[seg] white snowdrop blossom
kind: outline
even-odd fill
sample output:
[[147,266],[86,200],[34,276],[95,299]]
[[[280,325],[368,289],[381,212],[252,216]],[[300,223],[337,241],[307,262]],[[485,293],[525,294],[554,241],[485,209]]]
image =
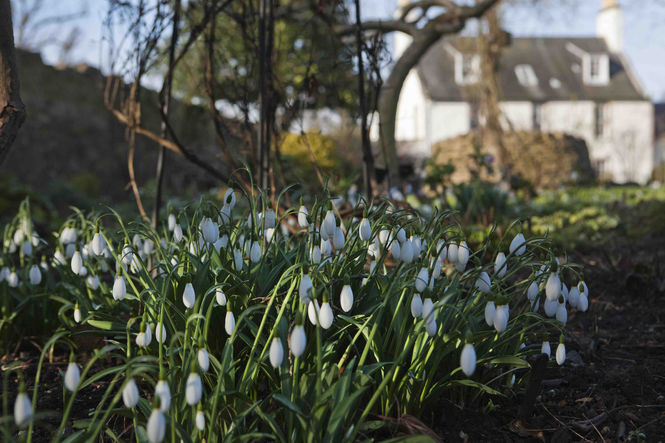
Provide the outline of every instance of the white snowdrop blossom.
[[32,407],[31,402],[26,392],[22,389],[17,396],[14,405],[14,420],[16,424],[20,429],[24,429],[28,425],[31,420],[33,415],[33,411]]
[[419,318],[422,314],[423,308],[423,303],[421,297],[419,293],[417,293],[413,295],[410,306],[412,316],[415,318]]
[[171,399],[171,394],[169,386],[167,381],[163,379],[160,379],[157,384],[155,388],[155,396],[158,396],[160,401],[160,405],[159,409],[164,412],[168,411],[170,407]]
[[112,292],[113,298],[118,301],[124,299],[126,292],[126,287],[125,282],[123,276],[117,275],[114,281]]
[[559,366],[563,365],[565,363],[566,357],[566,351],[565,344],[561,342],[558,346],[556,350],[556,361]]
[[197,404],[200,402],[202,395],[202,384],[201,379],[199,374],[195,372],[191,372],[188,377],[186,383],[185,395],[187,403],[192,406]]
[[469,377],[475,372],[476,364],[476,354],[475,349],[473,345],[469,343],[466,343],[463,348],[460,357],[460,365],[465,375]]
[[136,384],[133,378],[130,378],[123,388],[122,394],[123,402],[126,408],[131,409],[135,407],[138,403],[139,399],[139,392]]
[[485,320],[488,325],[488,326],[492,327],[494,324],[494,320],[496,313],[496,307],[494,301],[488,301],[486,305],[484,313],[485,315]]
[[347,284],[343,286],[340,295],[340,306],[344,312],[349,312],[353,306],[354,298],[353,292],[351,286]]
[[228,310],[227,311],[225,317],[225,329],[226,333],[230,336],[232,335],[235,329],[236,324],[235,317],[232,311]]
[[309,223],[307,218],[309,214],[307,207],[303,205],[301,205],[298,212],[297,217],[299,226],[304,229],[308,227]]
[[509,249],[510,253],[516,255],[514,256],[519,256],[523,255],[526,251],[526,241],[524,236],[522,233],[518,233],[513,239],[510,244]]
[[549,341],[543,341],[542,345],[541,346],[541,352],[542,354],[546,354],[550,359],[551,355],[551,349]]
[[367,218],[363,218],[360,223],[359,226],[359,236],[362,241],[367,241],[370,239],[371,235],[371,228],[369,220]]
[[551,301],[556,301],[561,293],[561,282],[557,273],[551,272],[547,280],[545,290],[547,299]]
[[182,300],[186,308],[190,309],[194,306],[196,299],[195,292],[192,283],[187,283],[183,291]]
[[304,329],[302,325],[296,325],[291,333],[290,338],[289,346],[292,353],[295,357],[299,357],[304,353],[306,346],[306,337]]
[[490,291],[491,287],[491,281],[490,277],[488,273],[484,271],[482,271],[479,276],[475,283],[475,287],[481,292],[483,293],[487,293]]
[[499,278],[503,278],[506,274],[507,270],[506,256],[503,252],[499,252],[495,260],[494,267],[494,271],[495,275]]
[[66,389],[71,392],[74,392],[79,383],[80,379],[80,371],[75,361],[71,357],[66,371],[64,379],[64,384]]
[[281,341],[278,337],[274,337],[271,343],[269,354],[269,359],[271,364],[273,368],[277,368],[281,365],[283,360],[284,352],[283,346]]
[[38,266],[37,265],[33,265],[30,269],[29,274],[30,285],[37,285],[41,282],[42,278],[41,272]]
[[197,355],[198,365],[202,372],[208,372],[209,366],[209,356],[208,351],[204,348],[200,348],[198,351]]
[[154,408],[151,412],[146,428],[147,437],[150,443],[160,443],[165,439],[166,425],[164,412],[158,408]]

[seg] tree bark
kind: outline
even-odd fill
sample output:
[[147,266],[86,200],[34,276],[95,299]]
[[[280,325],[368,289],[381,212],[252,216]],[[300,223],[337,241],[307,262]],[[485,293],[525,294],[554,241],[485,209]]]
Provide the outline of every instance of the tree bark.
[[9,0],[0,0],[0,166],[6,157],[16,137],[19,130],[26,118],[25,107],[20,97],[19,82],[14,43],[11,8]]

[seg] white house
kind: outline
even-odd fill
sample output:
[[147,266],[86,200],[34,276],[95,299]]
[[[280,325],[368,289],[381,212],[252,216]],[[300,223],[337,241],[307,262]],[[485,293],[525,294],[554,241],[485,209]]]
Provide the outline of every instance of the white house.
[[[597,16],[597,37],[513,38],[501,54],[499,78],[504,123],[518,130],[537,130],[568,133],[586,139],[592,164],[600,175],[621,183],[632,181],[644,184],[650,179],[654,163],[654,107],[642,88],[623,52],[623,14],[617,0],[604,0]],[[418,164],[429,157],[431,146],[439,141],[466,133],[477,125],[477,108],[470,99],[473,86],[479,81],[480,59],[476,52],[476,38],[452,37],[443,39],[435,44],[408,75],[401,92],[397,112],[396,137],[400,159]],[[395,36],[395,56],[399,56],[411,37],[401,33]]]

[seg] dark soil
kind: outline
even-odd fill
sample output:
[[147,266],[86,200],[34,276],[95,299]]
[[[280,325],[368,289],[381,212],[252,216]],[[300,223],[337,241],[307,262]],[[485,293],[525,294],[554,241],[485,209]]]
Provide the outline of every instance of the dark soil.
[[524,398],[524,389],[518,390],[513,398],[493,400],[495,407],[490,413],[484,404],[461,409],[451,404],[443,404],[439,421],[431,428],[446,441],[665,441],[665,233],[632,242],[627,241],[597,249],[573,251],[569,260],[583,265],[590,292],[590,307],[586,313],[570,313],[566,340],[568,357],[562,368],[551,362],[547,369],[531,417],[519,418],[518,409]]

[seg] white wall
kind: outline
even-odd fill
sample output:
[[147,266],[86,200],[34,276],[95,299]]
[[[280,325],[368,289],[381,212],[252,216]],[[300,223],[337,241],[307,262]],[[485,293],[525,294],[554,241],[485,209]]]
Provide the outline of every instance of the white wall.
[[429,143],[433,144],[445,139],[455,137],[469,132],[471,121],[471,106],[465,102],[431,102],[430,107]]
[[652,103],[644,101],[609,102],[605,106],[605,120],[607,128],[603,135],[595,144],[596,152],[601,152],[609,158],[611,170],[615,181],[622,182],[634,181],[643,184],[649,180],[654,166],[655,153],[653,136],[654,120],[654,109]]
[[410,140],[424,140],[426,136],[427,109],[426,102],[421,83],[416,71],[412,70],[407,76],[401,90],[397,110],[395,137],[397,141]]
[[510,123],[515,130],[522,130],[529,131],[533,129],[533,103],[529,102],[500,102],[500,108],[504,118],[510,121]]

